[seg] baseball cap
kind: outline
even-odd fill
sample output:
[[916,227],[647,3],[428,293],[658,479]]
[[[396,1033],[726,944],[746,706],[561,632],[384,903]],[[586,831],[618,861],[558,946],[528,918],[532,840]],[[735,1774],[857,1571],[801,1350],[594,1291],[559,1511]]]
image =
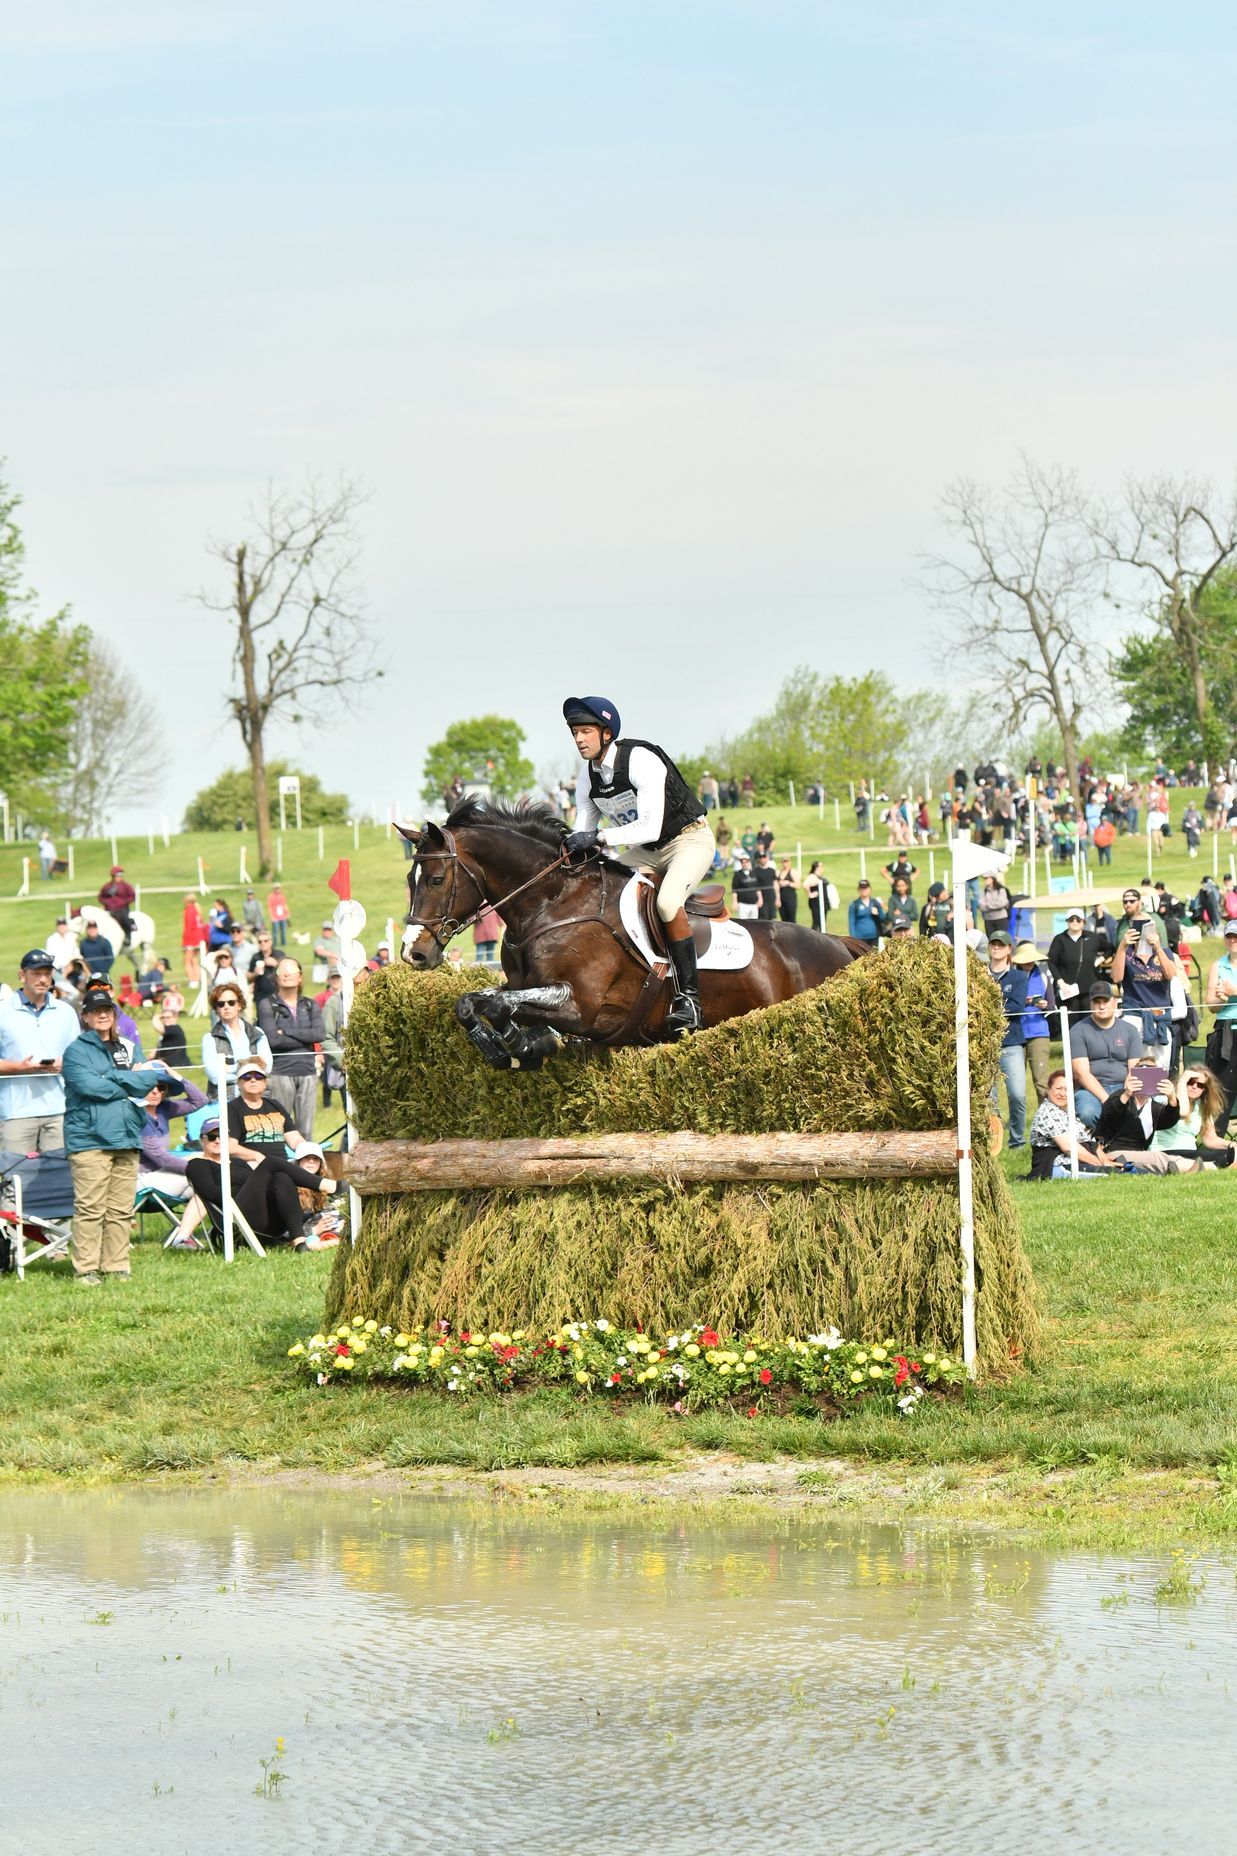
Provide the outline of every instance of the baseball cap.
[[1099,998],[1111,998],[1116,996],[1111,982],[1101,980],[1096,982],[1091,986],[1089,995],[1092,1000]]
[[930,885],[928,892],[929,897],[939,897],[946,894],[946,887],[943,883],[938,881]]
[[220,1117],[216,1114],[205,1118],[199,1128],[199,1136],[204,1137],[220,1130]]
[[87,990],[82,1000],[81,1011],[83,1015],[97,1011],[105,1010],[115,1012],[115,1003],[110,993],[97,989]]
[[118,864],[110,867],[110,873],[112,876],[123,873],[123,866]]
[[1085,916],[1084,911],[1079,907],[1075,906],[1070,908],[1066,912],[1066,920],[1085,920]]
[[67,918],[64,916],[60,916],[56,918],[56,927],[67,926]]
[[35,969],[53,969],[55,965],[53,957],[47,950],[40,948],[29,950],[22,958],[20,964],[20,971]]
[[1223,933],[1223,938],[1228,939],[1237,936],[1237,921],[1226,923]]
[[998,945],[1013,946],[1011,934],[1003,930],[997,930],[989,936],[989,946]]
[[870,880],[866,878],[860,878],[858,885],[859,888],[871,888]]
[[1122,894],[1122,902],[1129,900],[1142,901],[1142,893],[1140,889],[1132,886],[1126,888]]

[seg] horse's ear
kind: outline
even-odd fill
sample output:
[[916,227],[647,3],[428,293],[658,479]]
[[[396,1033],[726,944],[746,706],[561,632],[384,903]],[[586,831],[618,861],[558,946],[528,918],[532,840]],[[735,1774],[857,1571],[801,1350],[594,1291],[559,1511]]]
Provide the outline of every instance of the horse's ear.
[[421,833],[421,841],[422,847],[430,847],[437,850],[446,848],[446,840],[439,826],[432,821],[427,821]]
[[401,824],[393,820],[395,830],[405,842],[415,845],[420,841],[421,833],[417,828]]

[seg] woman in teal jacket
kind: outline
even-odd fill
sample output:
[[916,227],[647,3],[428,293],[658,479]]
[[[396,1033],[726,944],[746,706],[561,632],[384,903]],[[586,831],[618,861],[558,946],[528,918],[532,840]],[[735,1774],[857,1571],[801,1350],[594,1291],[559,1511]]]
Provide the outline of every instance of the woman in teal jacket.
[[115,1004],[108,994],[93,990],[82,999],[82,1033],[64,1053],[62,1071],[66,1094],[65,1141],[73,1179],[74,1209],[71,1248],[77,1282],[97,1286],[105,1275],[121,1279],[129,1278],[129,1249],[142,1133],[146,1118],[146,1103],[165,1068],[146,1065],[138,1069],[118,1068],[114,1060]]

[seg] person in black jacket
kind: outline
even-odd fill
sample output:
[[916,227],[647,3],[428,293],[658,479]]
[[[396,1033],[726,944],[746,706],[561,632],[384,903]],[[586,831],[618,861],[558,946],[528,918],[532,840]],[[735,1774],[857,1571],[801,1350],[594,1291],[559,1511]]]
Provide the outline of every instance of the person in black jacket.
[[286,1109],[295,1128],[307,1139],[312,1138],[315,1107],[316,1079],[321,1063],[320,1047],[326,1034],[321,1011],[314,1000],[301,997],[302,969],[297,960],[286,956],[280,960],[276,972],[278,990],[274,998],[260,1000],[257,1020],[269,1043],[274,1060],[267,1093]]
[[1175,1162],[1171,1156],[1152,1147],[1152,1135],[1177,1124],[1180,1112],[1167,1079],[1161,1087],[1166,1099],[1139,1100],[1136,1073],[1132,1072],[1122,1090],[1110,1093],[1101,1107],[1096,1132],[1098,1145],[1116,1159],[1127,1162],[1139,1171],[1167,1173],[1188,1169]]
[[1112,953],[1111,945],[1099,934],[1086,930],[1083,910],[1075,906],[1068,909],[1066,930],[1053,938],[1048,950],[1047,961],[1059,1004],[1068,1004],[1071,1017],[1084,1018],[1089,1014],[1091,985],[1098,979],[1097,962]]

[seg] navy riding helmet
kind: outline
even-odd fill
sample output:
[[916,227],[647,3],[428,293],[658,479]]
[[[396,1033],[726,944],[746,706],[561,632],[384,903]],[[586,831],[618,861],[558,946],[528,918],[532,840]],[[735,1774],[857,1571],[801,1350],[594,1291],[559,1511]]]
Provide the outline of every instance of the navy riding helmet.
[[569,725],[595,725],[608,731],[616,739],[621,732],[621,718],[615,705],[606,697],[595,696],[570,697],[563,703],[563,715]]

